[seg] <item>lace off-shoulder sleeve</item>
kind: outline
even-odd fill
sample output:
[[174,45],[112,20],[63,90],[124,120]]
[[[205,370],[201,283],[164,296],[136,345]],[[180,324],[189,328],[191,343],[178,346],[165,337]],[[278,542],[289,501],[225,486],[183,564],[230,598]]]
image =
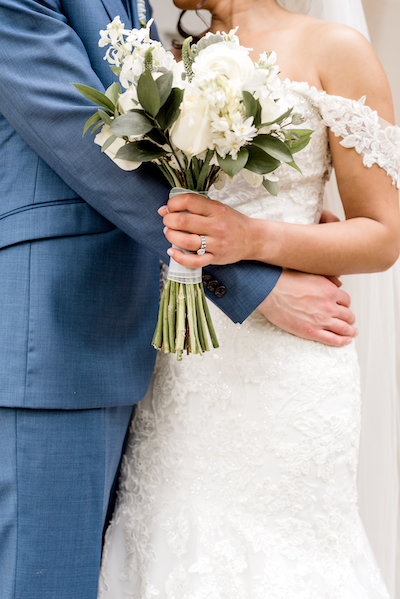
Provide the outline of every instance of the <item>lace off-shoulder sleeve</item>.
[[392,125],[380,118],[377,112],[365,105],[366,98],[364,97],[358,101],[325,94],[319,99],[319,105],[322,117],[325,123],[337,137],[342,137],[340,144],[347,148],[353,148],[363,156],[363,164],[369,168],[376,164],[383,168],[392,179],[394,184],[400,189],[400,128]]

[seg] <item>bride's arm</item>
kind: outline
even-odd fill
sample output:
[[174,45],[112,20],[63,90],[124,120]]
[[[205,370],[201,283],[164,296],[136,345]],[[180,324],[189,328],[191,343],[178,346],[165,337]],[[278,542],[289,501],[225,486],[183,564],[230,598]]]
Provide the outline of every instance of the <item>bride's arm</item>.
[[[384,170],[376,165],[369,169],[365,167],[359,154],[353,149],[347,149],[340,144],[340,139],[330,132],[330,146],[347,221],[341,223],[330,223],[319,226],[296,225],[248,218],[216,202],[205,202],[195,207],[189,196],[181,196],[169,205],[171,210],[188,209],[198,215],[166,215],[165,225],[207,235],[207,252],[203,257],[193,256],[183,257],[175,249],[175,257],[190,266],[233,262],[240,259],[261,261],[301,271],[328,275],[385,270],[393,264],[400,252],[400,225],[398,192]],[[331,37],[325,44],[320,66],[322,84],[329,94],[357,99],[366,94],[368,105],[386,120],[393,121],[393,109],[387,79],[371,47],[363,37],[347,28],[328,26]],[[198,235],[190,236],[169,229],[166,234],[170,242],[195,250],[199,247]]]

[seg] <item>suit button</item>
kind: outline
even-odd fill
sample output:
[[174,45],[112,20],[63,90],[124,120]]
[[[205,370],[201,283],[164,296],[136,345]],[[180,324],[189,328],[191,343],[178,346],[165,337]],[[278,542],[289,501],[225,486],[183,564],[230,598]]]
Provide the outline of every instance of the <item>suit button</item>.
[[203,284],[207,286],[212,279],[213,279],[211,275],[207,274],[203,274],[202,279]]
[[218,280],[214,279],[212,279],[207,283],[207,287],[209,291],[214,292],[220,286]]
[[219,298],[221,298],[225,296],[227,292],[227,290],[225,286],[221,285],[220,286],[216,288],[214,292],[216,297]]

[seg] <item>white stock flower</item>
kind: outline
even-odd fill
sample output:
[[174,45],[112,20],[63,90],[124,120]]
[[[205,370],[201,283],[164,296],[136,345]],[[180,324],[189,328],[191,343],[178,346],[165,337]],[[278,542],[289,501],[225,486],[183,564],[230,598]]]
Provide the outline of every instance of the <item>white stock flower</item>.
[[196,57],[192,66],[195,77],[201,79],[204,75],[209,77],[212,75],[224,75],[230,82],[234,86],[238,89],[243,89],[252,79],[254,75],[255,67],[253,62],[250,58],[247,50],[233,42],[225,41],[210,45],[201,51]]
[[[115,156],[119,149],[125,145],[125,141],[121,138],[117,138],[104,152],[117,166],[123,170],[128,171],[136,170],[141,164],[140,162],[133,162],[125,160],[120,159],[116,159]],[[112,135],[107,124],[104,124],[100,132],[95,137],[94,141],[97,145],[102,146],[110,137]]]
[[185,91],[181,107],[181,112],[179,117],[172,127],[170,134],[173,144],[178,148],[187,154],[197,156],[202,152],[212,147],[211,123],[208,102],[200,96],[197,89],[189,85]]

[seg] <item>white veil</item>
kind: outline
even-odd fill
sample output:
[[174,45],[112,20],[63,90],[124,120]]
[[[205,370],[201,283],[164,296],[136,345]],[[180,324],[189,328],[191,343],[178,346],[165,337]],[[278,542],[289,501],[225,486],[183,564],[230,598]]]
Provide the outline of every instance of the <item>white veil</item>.
[[[368,535],[392,598],[400,599],[400,261],[387,272],[370,275],[358,275],[343,277],[344,286],[352,297],[352,307],[356,314],[359,331],[357,346],[360,362],[363,399],[359,473],[358,478],[360,512]],[[368,29],[361,0],[277,0],[284,8],[303,13],[328,21],[345,24],[357,29],[368,38]],[[334,176],[327,188],[327,207],[343,218],[343,212]],[[396,586],[396,563],[398,568]]]

